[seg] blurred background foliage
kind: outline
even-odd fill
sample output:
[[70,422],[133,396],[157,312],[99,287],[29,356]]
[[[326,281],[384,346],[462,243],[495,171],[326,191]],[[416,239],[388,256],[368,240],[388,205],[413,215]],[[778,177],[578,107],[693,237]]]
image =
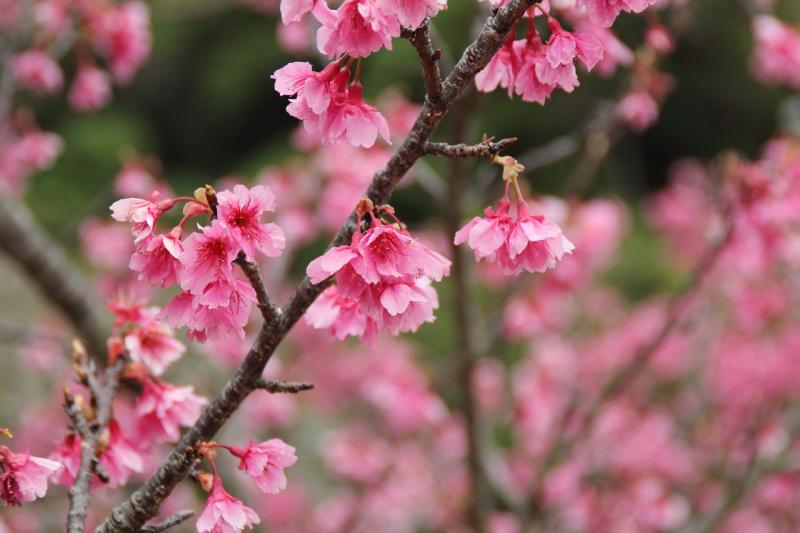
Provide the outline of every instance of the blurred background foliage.
[[[291,153],[289,136],[298,123],[283,111],[287,101],[277,95],[269,77],[272,72],[292,59],[276,42],[276,18],[226,0],[170,0],[151,3],[154,37],[152,59],[130,85],[115,93],[114,105],[93,115],[76,114],[65,107],[59,97],[31,101],[42,127],[62,135],[67,149],[54,168],[33,178],[28,201],[47,229],[74,250],[78,224],[87,214],[104,215],[112,197],[111,184],[125,152],[157,156],[163,166],[163,177],[180,193],[187,193],[200,185],[231,174],[250,179],[265,165],[279,163]],[[625,132],[582,195],[613,195],[634,205],[649,192],[665,183],[671,162],[687,156],[709,159],[730,148],[753,158],[780,122],[775,110],[788,93],[757,83],[747,71],[752,42],[748,19],[735,1],[704,0],[693,5],[689,27],[662,68],[676,79],[675,89],[667,99],[658,124],[641,136]],[[519,136],[513,156],[577,129],[604,99],[614,99],[625,86],[625,72],[608,79],[585,75],[574,94],[557,93],[545,107],[508,99],[502,91],[474,97],[482,110],[470,135]],[[668,268],[659,268],[663,253],[636,216],[632,233],[610,278],[634,298],[671,285]],[[398,39],[393,53],[384,51],[366,60],[362,79],[370,99],[390,85],[402,88],[412,100],[420,102],[422,90],[418,64],[411,46]],[[449,10],[435,19],[436,31],[447,60],[459,56],[470,37],[475,5],[472,1],[450,1]],[[527,175],[536,193],[562,194],[579,158],[573,157]],[[402,189],[394,201],[405,219],[415,223],[432,215],[432,205],[414,187]],[[641,42],[645,18],[622,16],[616,25],[624,41],[633,48]],[[800,19],[800,4],[786,1],[779,8],[784,19]],[[448,123],[437,135],[446,139]],[[309,57],[317,66],[323,62],[319,57]]]

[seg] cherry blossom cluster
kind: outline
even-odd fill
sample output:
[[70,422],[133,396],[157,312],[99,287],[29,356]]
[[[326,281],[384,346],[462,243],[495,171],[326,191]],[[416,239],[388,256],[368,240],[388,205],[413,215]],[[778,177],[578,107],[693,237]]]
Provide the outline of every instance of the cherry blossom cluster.
[[[544,272],[555,267],[557,261],[573,251],[574,246],[563,234],[561,229],[558,225],[541,214],[533,215],[529,214],[529,207],[518,184],[519,173],[525,168],[512,158],[495,156],[494,162],[503,166],[504,192],[496,210],[489,208],[485,209],[485,217],[475,217],[456,233],[454,239],[455,244],[467,243],[474,252],[476,261],[484,259],[498,264],[506,275],[518,275],[524,271],[531,272]],[[509,196],[509,190],[513,186],[516,195],[513,210]]]
[[[198,190],[196,198],[185,197],[162,199],[156,191],[149,199],[129,198],[117,201],[111,207],[113,219],[130,222],[136,248],[130,262],[130,268],[139,273],[139,278],[152,284],[167,287],[178,284],[182,290],[161,312],[160,317],[173,327],[188,326],[190,339],[200,342],[227,337],[232,334],[242,337],[256,296],[253,286],[237,276],[235,260],[254,261],[257,255],[278,257],[286,244],[283,232],[276,224],[261,222],[262,214],[275,209],[275,197],[268,188],[260,185],[249,189],[240,184],[217,194],[212,188]],[[184,203],[183,219],[167,233],[158,233],[156,226],[160,218],[178,203]],[[206,214],[211,218],[210,225],[202,226],[184,238],[183,227],[190,219]]]
[[[314,71],[311,64],[304,62],[291,63],[273,73],[276,91],[281,95],[294,97],[287,108],[289,114],[301,120],[308,131],[320,138],[323,144],[342,142],[367,148],[373,146],[379,136],[389,143],[390,132],[387,120],[373,107],[362,100],[363,90],[359,77],[363,59],[383,48],[392,50],[392,39],[401,36],[401,28],[416,29],[427,17],[431,17],[447,7],[447,0],[346,0],[335,10],[330,8],[326,0],[281,0],[280,8],[283,21],[286,25],[300,22],[310,13],[320,24],[317,34],[317,45],[321,53],[336,59],[319,72]],[[357,61],[356,73],[351,81],[351,66]]]
[[[438,298],[430,282],[440,281],[449,273],[450,261],[410,236],[389,205],[375,206],[365,198],[357,208],[357,226],[349,245],[334,247],[308,265],[306,272],[312,283],[319,284],[335,276],[336,286],[328,288],[312,306],[305,317],[314,328],[329,329],[336,338],[343,339],[349,335],[372,340],[381,330],[394,334],[416,331],[423,323],[434,321],[434,310],[438,308]],[[366,231],[361,228],[364,221],[369,225]],[[390,218],[389,222],[383,221],[383,216]]]

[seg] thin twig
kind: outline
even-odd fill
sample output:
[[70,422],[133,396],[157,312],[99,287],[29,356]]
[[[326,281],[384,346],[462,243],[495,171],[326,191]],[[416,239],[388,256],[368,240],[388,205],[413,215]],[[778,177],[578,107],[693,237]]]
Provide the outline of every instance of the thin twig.
[[240,266],[256,293],[258,306],[265,321],[269,322],[279,316],[280,311],[274,304],[270,298],[263,280],[260,273],[257,265],[246,258],[244,252],[240,252],[235,262]]
[[159,524],[150,525],[142,527],[139,533],[160,533],[178,525],[186,521],[194,515],[194,511],[190,510],[184,510],[169,517]]
[[[130,533],[138,531],[145,522],[156,515],[161,504],[177,484],[186,477],[196,458],[196,447],[199,442],[211,440],[253,390],[275,350],[295,324],[324,289],[325,284],[315,285],[306,277],[275,319],[264,324],[243,362],[216,398],[210,402],[197,421],[187,432],[152,476],[126,500],[113,509],[111,515],[96,529],[97,533],[125,532]],[[537,0],[512,0],[487,20],[476,40],[470,45],[443,84],[442,96],[438,103],[427,99],[410,133],[383,170],[376,174],[365,195],[377,205],[386,203],[397,184],[424,153],[423,148],[446,113],[479,71],[483,69],[501,46],[512,27]],[[352,215],[337,234],[329,246],[339,246],[351,240],[356,220]]]
[[441,100],[443,87],[441,71],[439,63],[442,55],[442,50],[434,48],[431,38],[430,31],[430,19],[426,19],[420,27],[413,31],[407,30],[403,30],[402,36],[408,40],[418,53],[423,69],[423,73],[426,89],[426,98],[435,105],[439,104]]
[[312,390],[315,386],[311,383],[307,382],[291,382],[275,380],[262,380],[256,381],[255,388],[258,389],[264,390],[270,393],[280,393],[297,394],[304,391]]
[[488,138],[476,145],[438,143],[428,142],[424,144],[423,149],[426,154],[441,157],[453,159],[482,158],[491,158],[497,155],[519,139],[515,138],[506,138],[496,142]]
[[97,369],[84,353],[77,352],[75,357],[79,377],[89,388],[95,413],[94,418],[87,422],[84,411],[65,390],[65,408],[81,440],[81,460],[76,478],[68,493],[69,499],[69,507],[67,517],[67,533],[84,533],[88,508],[91,501],[91,487],[93,478],[98,471],[102,443],[110,421],[113,401],[119,386],[119,379],[126,360],[120,356],[113,365],[106,368],[102,373],[104,378],[102,384]]

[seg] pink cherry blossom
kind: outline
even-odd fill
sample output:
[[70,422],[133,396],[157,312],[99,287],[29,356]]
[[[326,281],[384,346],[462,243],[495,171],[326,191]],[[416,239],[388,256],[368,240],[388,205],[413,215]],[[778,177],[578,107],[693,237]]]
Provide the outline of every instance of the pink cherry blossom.
[[[100,465],[108,476],[108,481],[105,485],[112,488],[124,486],[132,474],[142,472],[144,468],[144,457],[141,450],[123,433],[117,421],[113,419],[107,429],[107,443],[100,457]],[[71,432],[56,447],[51,457],[65,467],[57,472],[54,482],[67,487],[73,484],[78,473],[81,457],[81,437]],[[93,487],[100,486],[104,483],[96,475],[93,481]]]
[[520,67],[514,82],[514,92],[527,102],[535,102],[543,105],[549,98],[555,88],[555,85],[542,82],[536,72],[536,64],[545,59],[546,48],[535,33],[529,35],[527,39],[519,41],[519,59]]
[[157,375],[162,374],[167,366],[179,359],[185,351],[185,346],[174,338],[172,329],[166,324],[154,318],[158,313],[158,308],[152,308],[145,311],[147,319],[142,326],[135,328],[123,338],[125,346],[132,360],[146,365],[150,371]]
[[603,27],[610,27],[621,12],[625,12],[640,13],[655,3],[656,0],[578,0],[578,5],[583,7],[587,10],[589,18],[593,23]]
[[139,279],[155,285],[166,287],[177,283],[181,267],[180,258],[183,252],[183,244],[180,238],[180,227],[167,234],[154,235],[139,243],[131,257],[129,265],[130,269],[139,273]]
[[509,35],[503,46],[498,51],[491,59],[485,68],[478,73],[475,78],[475,84],[477,89],[482,92],[491,92],[500,87],[507,89],[509,96],[513,93],[516,77],[521,65],[518,55],[525,47],[525,41],[513,41],[513,35]]
[[401,26],[396,14],[385,12],[379,4],[379,0],[345,0],[335,11],[331,11],[325,16],[318,16],[322,25],[317,34],[317,42],[319,50],[330,57],[335,57],[345,53],[353,57],[365,57],[385,47],[388,51],[392,49],[392,38],[400,35]]
[[260,523],[260,518],[251,508],[244,506],[242,502],[226,492],[220,479],[215,475],[213,484],[203,511],[196,524],[197,533],[239,533],[245,529],[251,529],[253,525]]
[[287,480],[283,470],[296,462],[295,449],[279,439],[272,439],[258,444],[251,443],[245,448],[231,447],[227,448],[234,455],[240,459],[239,469],[245,472],[254,479],[262,492],[270,494],[276,494],[286,488]]
[[659,113],[659,105],[655,100],[648,92],[641,89],[635,89],[628,92],[619,102],[617,108],[617,116],[634,131],[641,132],[647,129],[654,124],[658,117]]
[[303,20],[306,14],[310,13],[316,4],[325,2],[325,0],[280,0],[280,9],[282,21],[284,25],[287,25],[294,22],[299,22]]
[[47,481],[49,477],[63,468],[61,464],[55,461],[34,456],[27,453],[14,453],[4,446],[0,446],[0,497],[9,505],[18,505],[44,497],[47,491]]
[[256,300],[256,293],[250,284],[238,279],[234,279],[232,284],[225,289],[228,297],[224,305],[208,305],[208,297],[198,297],[186,292],[181,293],[166,305],[160,315],[164,319],[173,327],[185,326],[189,328],[188,336],[191,341],[204,342],[208,339],[217,340],[223,340],[234,334],[241,338],[245,336],[244,328],[249,320],[252,305]]
[[510,215],[510,201],[505,197],[499,202],[497,212],[488,207],[485,212],[486,217],[475,217],[456,233],[454,240],[455,244],[467,243],[474,251],[476,260],[486,259],[498,262],[506,275],[518,275],[524,270],[530,272],[543,272],[554,267],[557,261],[572,251],[574,247],[556,224],[542,215],[528,215],[528,205],[521,201],[516,204],[515,216]]
[[167,200],[159,201],[160,193],[154,192],[150,199],[146,200],[138,198],[127,198],[116,201],[110,207],[113,219],[119,222],[130,222],[133,235],[137,244],[151,235],[155,229],[155,225],[161,215],[170,209],[175,205],[176,200]]
[[601,42],[595,36],[590,33],[577,32],[573,34],[564,30],[556,19],[549,18],[548,23],[551,30],[551,36],[547,44],[546,54],[547,60],[553,68],[570,64],[577,58],[583,63],[587,70],[591,71],[594,67],[603,57],[603,50]]
[[96,47],[108,58],[111,72],[118,83],[128,83],[150,54],[151,46],[149,9],[144,2],[136,0],[108,7],[100,11],[96,17],[90,22],[91,35]]
[[309,308],[305,316],[306,322],[314,328],[329,330],[333,337],[339,340],[343,340],[350,336],[363,338],[369,342],[375,339],[378,331],[378,323],[361,311],[361,303],[358,299],[342,296],[335,285],[326,289]]
[[281,230],[276,224],[262,224],[261,219],[264,211],[275,211],[275,198],[269,188],[263,185],[258,185],[248,190],[244,185],[236,185],[232,191],[222,191],[217,194],[218,204],[217,210],[219,223],[223,228],[227,229],[231,238],[241,249],[249,260],[254,260],[256,251],[260,252],[268,257],[278,257],[285,246],[285,239]]
[[323,144],[346,141],[353,146],[369,148],[374,145],[379,135],[389,144],[391,144],[389,128],[386,119],[373,107],[365,103],[362,99],[363,89],[360,83],[354,81],[343,95],[337,98],[329,109],[324,120],[322,140]]
[[440,11],[447,8],[447,0],[379,0],[379,4],[384,11],[390,13],[394,13],[403,27],[415,29],[423,22],[426,17],[433,17]]
[[145,442],[176,442],[180,437],[180,426],[191,426],[199,416],[203,406],[207,403],[206,399],[195,394],[193,387],[189,386],[176,387],[166,382],[153,378],[146,378],[143,382],[143,387],[141,395],[137,401],[136,412],[139,417],[137,421],[137,436]]
[[235,279],[232,261],[238,256],[239,246],[231,237],[230,233],[220,220],[214,220],[210,226],[199,227],[200,231],[192,234],[184,240],[184,250],[180,258],[183,268],[180,274],[180,284],[183,289],[197,297],[199,303],[213,307],[228,305]]
[[111,98],[111,83],[108,74],[104,71],[93,65],[84,65],[79,68],[69,92],[68,98],[71,106],[78,111],[87,112],[94,111],[107,105]]
[[793,88],[800,88],[800,31],[788,25],[769,15],[761,15],[753,18],[753,30],[755,38],[755,51],[751,63],[751,67],[757,78],[765,82],[783,85]]
[[63,85],[63,74],[59,65],[47,53],[37,50],[29,50],[13,56],[12,65],[13,73],[19,83],[32,91],[43,94],[51,94],[60,90]]

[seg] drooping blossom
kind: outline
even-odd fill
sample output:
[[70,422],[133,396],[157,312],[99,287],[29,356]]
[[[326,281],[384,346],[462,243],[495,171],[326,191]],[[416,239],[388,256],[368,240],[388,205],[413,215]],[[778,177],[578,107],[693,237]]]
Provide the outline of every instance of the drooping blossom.
[[[112,420],[109,424],[105,438],[107,442],[100,456],[99,464],[108,476],[108,482],[104,485],[112,488],[124,486],[133,473],[141,473],[144,468],[144,457],[141,450],[122,431],[117,420]],[[62,464],[64,468],[57,472],[54,482],[63,486],[71,486],[75,481],[80,466],[82,445],[81,437],[74,433],[70,433],[60,442],[56,446],[51,458]],[[104,482],[95,476],[93,486],[101,486]]]
[[30,455],[29,453],[15,453],[0,444],[0,497],[9,505],[20,505],[44,497],[47,491],[48,478],[63,468],[59,462]]
[[260,519],[253,509],[248,507],[225,491],[220,478],[215,474],[211,490],[206,501],[205,507],[196,524],[197,533],[239,533],[245,529],[251,529],[253,525],[260,524]]
[[140,324],[135,327],[123,337],[125,347],[133,361],[144,364],[154,375],[161,375],[168,366],[179,359],[186,350],[185,346],[174,337],[172,329],[166,324],[156,318],[159,312],[158,308],[150,308],[143,311],[144,317]]
[[[307,268],[307,274],[315,285],[334,275],[337,282],[337,292],[328,292],[324,300],[313,309],[309,322],[318,326],[329,325],[337,336],[343,336],[347,331],[359,332],[363,335],[371,334],[373,330],[371,321],[393,334],[416,330],[423,322],[433,321],[433,312],[438,306],[437,294],[430,286],[430,280],[439,281],[449,273],[450,261],[394,227],[373,217],[372,227],[362,235],[360,229],[354,234],[351,245],[335,247],[310,263]],[[358,300],[357,310],[352,300]]]
[[135,238],[135,242],[138,243],[151,235],[155,229],[155,225],[160,216],[175,205],[176,200],[170,199],[159,201],[160,196],[156,191],[149,200],[137,198],[127,198],[116,201],[110,207],[113,219],[119,222],[131,222],[131,230]]
[[293,23],[301,22],[307,13],[311,13],[317,3],[325,3],[325,0],[280,0],[280,11],[283,24],[286,25]]
[[52,57],[42,50],[29,50],[13,56],[12,63],[13,74],[19,83],[32,91],[42,94],[51,94],[60,90],[63,84],[63,74],[60,67]]
[[402,26],[411,29],[417,29],[426,17],[433,17],[440,11],[447,8],[447,0],[379,0],[379,4],[384,11],[390,13],[394,13]]
[[375,320],[364,313],[361,308],[361,303],[358,299],[342,296],[335,285],[326,289],[309,308],[305,315],[305,319],[308,324],[317,329],[329,330],[333,337],[339,340],[345,340],[349,335],[373,341],[378,331],[378,324]]
[[190,293],[184,292],[178,295],[165,306],[160,316],[173,327],[186,326],[189,330],[187,335],[190,340],[197,342],[204,342],[209,339],[214,340],[222,340],[233,334],[243,339],[245,335],[244,329],[249,319],[252,306],[256,301],[256,294],[251,285],[237,278],[230,288],[229,299],[225,305],[213,306],[203,303],[196,297]]
[[656,2],[656,0],[577,0],[578,5],[584,7],[587,11],[589,18],[593,23],[603,27],[611,27],[621,12],[641,13]]
[[546,57],[551,67],[556,68],[563,65],[573,64],[576,58],[581,61],[587,70],[591,71],[603,56],[603,47],[599,39],[590,33],[577,32],[573,33],[565,31],[557,20],[550,17],[547,22],[552,33],[546,47]]
[[227,448],[232,454],[240,459],[239,468],[253,478],[261,491],[270,494],[276,494],[286,488],[287,481],[284,469],[294,464],[297,460],[294,447],[288,445],[279,439],[272,439],[258,444],[250,443],[246,448],[232,447]]
[[396,14],[384,11],[377,0],[346,0],[335,10],[328,10],[317,15],[319,21],[322,25],[317,32],[317,44],[320,51],[331,58],[347,53],[352,57],[365,57],[383,48],[392,50],[392,38],[400,36],[401,25]]
[[129,265],[130,269],[139,273],[139,279],[146,281],[151,284],[166,287],[176,284],[182,266],[180,258],[184,250],[181,238],[181,228],[177,227],[169,233],[154,235],[139,243],[131,257]]
[[513,215],[509,198],[505,197],[500,200],[496,211],[488,207],[485,211],[485,217],[475,217],[456,233],[454,241],[457,245],[467,243],[473,250],[477,261],[484,259],[498,262],[506,275],[519,275],[522,271],[535,272],[543,272],[554,267],[557,261],[574,248],[572,244],[563,234],[557,224],[542,215],[529,215],[527,203],[521,201],[517,203]]
[[180,274],[180,282],[183,289],[197,297],[199,303],[215,307],[227,305],[236,279],[232,262],[238,256],[239,248],[221,221],[215,219],[210,226],[199,227],[200,231],[192,234],[184,240],[184,250],[180,258],[183,268]]
[[145,442],[174,442],[180,438],[180,426],[191,426],[197,419],[203,406],[207,403],[206,399],[195,394],[192,386],[176,387],[166,382],[153,378],[145,378],[143,382],[142,392],[136,403],[137,423],[137,436]]
[[264,211],[275,211],[275,198],[269,188],[262,185],[258,185],[248,190],[244,185],[236,185],[232,191],[222,191],[217,195],[218,203],[217,212],[220,225],[228,231],[231,238],[241,249],[249,260],[254,260],[256,250],[268,257],[278,257],[285,246],[285,240],[282,230],[275,224],[271,223],[265,224],[260,221]]
[[83,65],[79,69],[74,79],[68,95],[68,99],[71,106],[75,109],[82,112],[89,112],[97,110],[107,105],[111,97],[111,82],[107,73],[101,69],[93,65]]

